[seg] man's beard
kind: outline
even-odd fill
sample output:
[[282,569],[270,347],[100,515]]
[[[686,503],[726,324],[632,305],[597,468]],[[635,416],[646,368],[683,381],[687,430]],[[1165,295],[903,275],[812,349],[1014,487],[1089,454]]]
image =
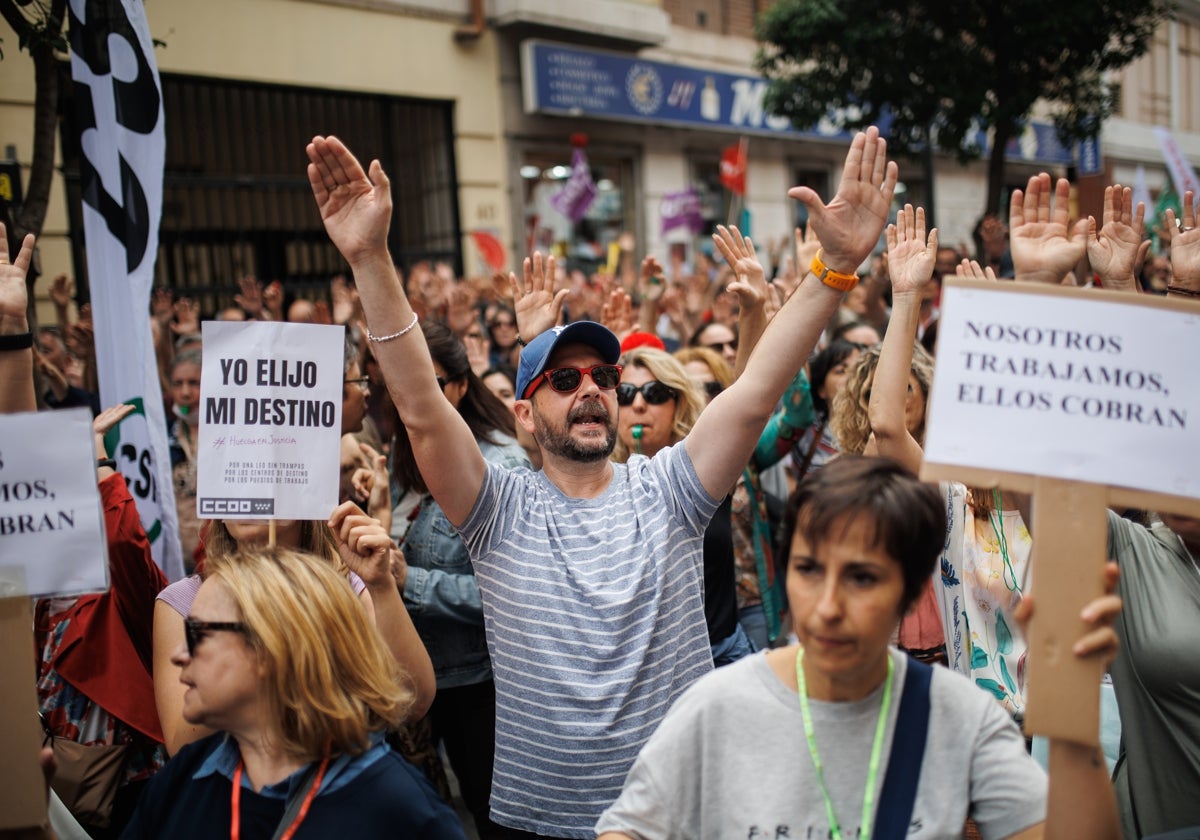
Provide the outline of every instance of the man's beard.
[[[560,457],[573,461],[588,463],[606,460],[613,452],[617,439],[616,422],[599,399],[586,401],[570,411],[565,426],[553,426],[537,411],[536,404],[532,406],[535,423],[534,438],[542,449]],[[585,418],[604,424],[606,432],[603,440],[583,443],[573,438],[570,433],[571,423]]]

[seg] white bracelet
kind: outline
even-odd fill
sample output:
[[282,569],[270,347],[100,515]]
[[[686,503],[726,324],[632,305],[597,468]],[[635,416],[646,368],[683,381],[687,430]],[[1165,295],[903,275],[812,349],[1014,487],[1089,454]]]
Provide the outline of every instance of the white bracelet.
[[411,323],[403,329],[393,334],[382,336],[375,336],[367,328],[367,337],[371,342],[380,343],[386,342],[403,336],[412,330],[418,324],[418,316],[414,311],[413,319]]

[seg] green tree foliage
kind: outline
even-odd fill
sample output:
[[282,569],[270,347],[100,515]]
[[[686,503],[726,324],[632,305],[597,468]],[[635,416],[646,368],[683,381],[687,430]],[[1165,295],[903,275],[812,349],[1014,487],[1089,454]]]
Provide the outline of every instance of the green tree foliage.
[[910,152],[932,140],[934,147],[965,160],[981,156],[984,150],[974,141],[979,128],[992,132],[986,209],[997,211],[1004,180],[1004,149],[1037,101],[1046,102],[1064,143],[1095,136],[1115,104],[1105,76],[1146,52],[1155,29],[1174,12],[1174,0],[973,0],[890,2],[886,0],[780,0],[759,18],[756,35],[761,44],[756,66],[771,81],[765,107],[806,129],[834,111],[840,128],[853,129],[876,123],[885,108],[893,120],[888,135],[893,151]]

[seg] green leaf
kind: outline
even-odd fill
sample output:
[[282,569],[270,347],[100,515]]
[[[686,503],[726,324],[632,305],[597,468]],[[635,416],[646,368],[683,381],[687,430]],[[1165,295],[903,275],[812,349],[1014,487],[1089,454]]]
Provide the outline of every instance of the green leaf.
[[971,650],[971,668],[973,669],[986,667],[988,663],[988,654],[980,647],[972,645]]
[[996,626],[997,636],[998,652],[1002,654],[1007,654],[1011,653],[1013,648],[1011,633],[1004,619],[1002,612],[998,610],[996,614],[997,618],[997,622]]
[[997,699],[1003,699],[1008,695],[1003,687],[997,682],[991,679],[977,678],[976,681],[977,685],[986,690],[991,692]]
[[1011,694],[1016,694],[1017,690],[1016,686],[1009,672],[1005,659],[998,657],[1002,677]]

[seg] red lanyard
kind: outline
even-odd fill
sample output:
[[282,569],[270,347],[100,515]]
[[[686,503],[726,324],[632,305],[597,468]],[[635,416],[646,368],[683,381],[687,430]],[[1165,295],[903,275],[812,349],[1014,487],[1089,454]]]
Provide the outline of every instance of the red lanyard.
[[[291,840],[299,826],[305,818],[313,800],[319,789],[327,768],[330,759],[328,754],[322,759],[317,775],[305,797],[295,820],[286,830],[282,836],[282,840]],[[244,766],[244,762],[240,759],[233,778],[233,786],[231,796],[231,840],[240,840],[240,798],[241,784]]]

